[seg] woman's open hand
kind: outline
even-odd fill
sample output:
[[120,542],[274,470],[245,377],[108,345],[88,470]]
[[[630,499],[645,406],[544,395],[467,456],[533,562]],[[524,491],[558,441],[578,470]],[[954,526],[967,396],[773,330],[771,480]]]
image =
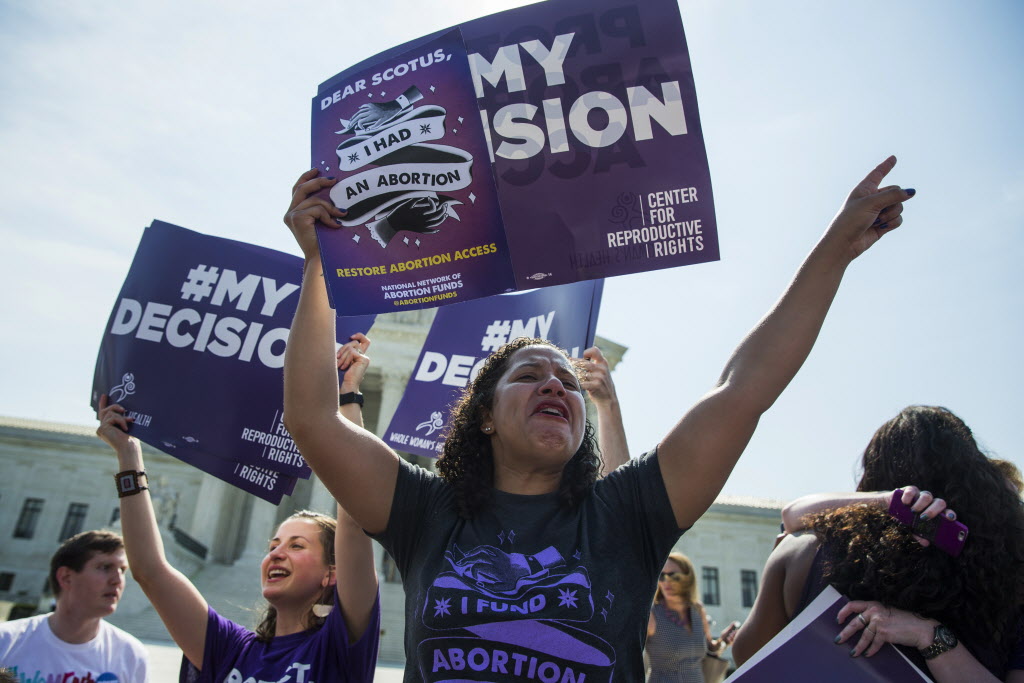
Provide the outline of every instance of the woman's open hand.
[[834,641],[839,645],[848,641],[854,643],[850,653],[853,658],[862,655],[871,656],[876,653],[887,643],[924,649],[933,642],[935,626],[940,623],[936,620],[924,618],[897,608],[889,607],[875,601],[850,601],[838,612],[837,619],[839,624],[846,624]]

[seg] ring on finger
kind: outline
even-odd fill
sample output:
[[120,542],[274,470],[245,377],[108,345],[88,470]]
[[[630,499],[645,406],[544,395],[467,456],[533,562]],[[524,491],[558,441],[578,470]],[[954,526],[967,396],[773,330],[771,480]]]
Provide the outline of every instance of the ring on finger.
[[934,497],[932,493],[928,491],[921,491],[919,494],[919,498],[924,496],[926,495],[932,497]]
[[857,616],[858,620],[866,627],[868,626],[868,620],[864,617],[863,613],[858,613]]

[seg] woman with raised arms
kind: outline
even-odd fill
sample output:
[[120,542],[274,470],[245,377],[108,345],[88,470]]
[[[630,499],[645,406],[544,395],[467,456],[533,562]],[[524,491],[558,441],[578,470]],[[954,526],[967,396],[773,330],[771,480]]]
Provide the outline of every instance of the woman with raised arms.
[[[298,512],[283,521],[273,533],[260,566],[260,584],[269,608],[254,632],[217,614],[192,583],[167,561],[149,492],[143,483],[119,492],[124,545],[132,573],[183,654],[179,680],[183,683],[220,683],[224,681],[286,681],[368,683],[374,678],[379,638],[379,601],[371,542],[339,505],[336,518],[309,511]],[[105,394],[100,401],[98,436],[115,450],[119,464],[117,479],[146,482],[141,445],[130,433],[131,420],[119,404],[109,404]],[[362,352],[370,342],[362,335],[356,335],[335,358],[333,341],[330,373],[337,379],[335,364],[345,370],[344,390],[357,392],[369,361]],[[362,424],[360,405],[351,402],[338,408],[338,395],[334,395],[334,409],[352,425]]]
[[400,570],[406,593],[406,682],[460,679],[514,681],[643,681],[642,652],[652,594],[665,558],[677,540],[711,505],[748,442],[761,415],[772,405],[807,357],[848,265],[901,221],[902,205],[915,191],[878,186],[896,162],[891,156],[855,187],[778,302],[735,350],[717,384],[688,411],[653,450],[598,480],[600,464],[576,368],[563,351],[540,339],[516,339],[490,356],[455,407],[436,476],[406,462],[381,440],[338,414],[334,359],[334,314],[329,305],[314,228],[316,222],[332,227],[344,213],[319,194],[337,182],[312,170],[299,177],[285,220],[305,255],[304,281],[285,359],[285,423],[309,463],[350,515],[389,550]]

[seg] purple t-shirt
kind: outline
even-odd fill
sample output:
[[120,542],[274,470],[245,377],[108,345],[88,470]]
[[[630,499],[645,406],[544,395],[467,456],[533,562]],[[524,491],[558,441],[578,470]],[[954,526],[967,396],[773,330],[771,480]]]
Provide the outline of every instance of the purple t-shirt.
[[198,672],[184,656],[179,676],[180,683],[242,683],[246,681],[273,681],[281,683],[369,683],[373,680],[379,643],[379,625],[380,617],[379,594],[371,612],[370,622],[359,642],[349,645],[347,630],[335,593],[335,606],[321,628],[274,638],[268,643],[258,641],[255,633],[220,615],[211,607],[209,611],[202,670]]

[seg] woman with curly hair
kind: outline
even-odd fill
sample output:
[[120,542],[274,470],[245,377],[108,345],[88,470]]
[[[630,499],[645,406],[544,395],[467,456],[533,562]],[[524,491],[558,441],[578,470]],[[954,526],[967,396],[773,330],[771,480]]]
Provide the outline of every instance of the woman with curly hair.
[[[952,412],[940,407],[910,406],[877,429],[862,458],[863,473],[855,494],[818,494],[790,503],[783,514],[787,531],[806,526],[814,533],[786,537],[768,559],[756,603],[734,643],[734,658],[744,662],[818,595],[829,584],[851,600],[838,615],[842,626],[835,642],[852,646],[850,656],[873,655],[887,642],[895,644],[937,681],[1024,681],[1024,620],[1024,506],[1000,467],[980,451],[968,426]],[[897,488],[903,488],[902,501],[923,519],[960,519],[970,530],[962,551],[955,557],[932,545],[888,514],[889,502]]]
[[914,191],[878,186],[896,162],[891,156],[857,185],[780,300],[734,352],[718,384],[689,410],[654,450],[599,479],[600,459],[585,412],[580,375],[564,351],[540,339],[515,339],[486,360],[458,403],[438,466],[439,476],[408,464],[379,439],[337,415],[337,386],[332,369],[335,316],[328,302],[314,224],[335,228],[343,212],[321,196],[337,182],[310,170],[298,179],[285,220],[306,257],[304,281],[285,357],[285,422],[302,453],[333,495],[363,528],[378,538],[396,561],[406,592],[406,681],[441,680],[642,681],[642,655],[650,602],[663,561],[680,535],[711,505],[750,438],[761,415],[771,406],[808,355],[848,264],[901,222],[902,205]]

